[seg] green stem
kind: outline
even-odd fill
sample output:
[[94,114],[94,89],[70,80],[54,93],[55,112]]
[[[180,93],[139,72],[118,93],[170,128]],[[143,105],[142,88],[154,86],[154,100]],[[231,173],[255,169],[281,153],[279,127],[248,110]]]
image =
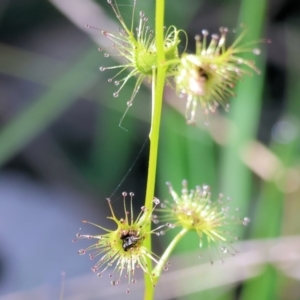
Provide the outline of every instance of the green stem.
[[167,248],[164,252],[159,262],[154,269],[153,272],[156,275],[154,283],[156,283],[156,282],[160,276],[162,269],[167,261],[173,250],[178,243],[181,239],[188,231],[188,229],[183,228],[172,240],[170,244],[169,244]]
[[[152,210],[155,186],[157,163],[157,158],[159,138],[159,134],[161,115],[165,77],[166,68],[163,64],[165,59],[164,48],[164,33],[163,29],[164,25],[164,0],[156,0],[156,18],[155,22],[157,57],[157,70],[153,71],[152,100],[152,111],[151,128],[149,136],[150,142],[150,148],[148,172],[145,205],[150,212]],[[145,291],[144,300],[152,300],[154,296],[154,290],[153,283],[149,275],[145,274]],[[151,241],[151,236],[150,234],[144,243],[148,250],[152,252]],[[152,262],[148,257],[147,262],[150,274],[152,274]],[[151,231],[151,222],[146,230],[149,232]],[[157,71],[157,75],[155,79],[155,73]]]

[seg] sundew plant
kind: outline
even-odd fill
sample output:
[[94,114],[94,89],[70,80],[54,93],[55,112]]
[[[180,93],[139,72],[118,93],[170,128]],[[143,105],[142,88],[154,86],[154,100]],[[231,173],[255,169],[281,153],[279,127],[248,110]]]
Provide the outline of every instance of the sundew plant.
[[300,300],[300,83],[300,24],[295,17],[299,9],[298,1],[204,0],[92,0],[4,1],[0,2],[0,225],[0,299],[103,299],[266,300]]
[[[231,101],[240,101],[239,98],[232,100],[243,88],[245,78],[259,75],[260,71],[255,62],[262,42],[257,38],[249,41],[247,34],[252,30],[241,22],[233,41],[228,42],[228,35],[234,35],[227,27],[220,26],[219,31],[211,34],[206,29],[199,29],[199,34],[195,36],[195,40],[187,41],[187,35],[183,29],[177,28],[175,23],[169,27],[164,23],[165,5],[163,0],[156,0],[155,17],[155,26],[153,30],[148,23],[147,12],[137,11],[136,6],[137,0],[133,0],[132,21],[128,24],[124,20],[121,7],[113,0],[107,0],[108,3],[120,25],[119,31],[114,32],[110,29],[101,29],[99,33],[113,42],[110,52],[102,48],[98,49],[106,57],[113,55],[121,59],[122,63],[110,66],[100,66],[100,71],[112,70],[116,73],[107,80],[117,87],[112,96],[121,98],[123,89],[130,80],[136,80],[130,99],[124,99],[128,110],[135,101],[139,101],[139,90],[142,83],[148,81],[151,85],[152,102],[151,125],[149,134],[150,146],[146,192],[144,204],[138,214],[134,214],[133,204],[136,196],[132,193],[122,192],[123,204],[108,200],[110,211],[111,228],[105,228],[100,221],[95,224],[86,220],[82,222],[98,227],[100,233],[96,235],[77,233],[77,239],[91,239],[91,245],[78,251],[82,255],[88,253],[93,262],[92,270],[98,277],[109,276],[112,285],[117,285],[121,282],[127,282],[127,294],[133,289],[137,272],[143,272],[145,284],[144,299],[154,299],[155,288],[164,270],[170,269],[169,259],[173,251],[182,241],[187,233],[192,232],[199,246],[199,252],[206,247],[221,261],[224,253],[235,255],[236,251],[234,244],[243,233],[242,226],[249,225],[250,219],[228,197],[211,191],[209,186],[199,180],[195,186],[189,185],[189,173],[177,174],[176,178],[181,178],[181,184],[168,182],[168,177],[172,176],[172,166],[166,166],[163,173],[167,182],[168,198],[162,200],[155,192],[158,164],[159,155],[160,137],[164,116],[162,109],[164,88],[167,85],[175,90],[177,102],[185,103],[185,116],[178,116],[177,124],[183,127],[195,126],[199,122],[207,125],[205,130],[209,130],[210,125],[205,123],[219,110],[229,112]],[[173,234],[172,238],[162,254],[154,253],[151,242],[153,235],[161,236],[166,232]],[[195,52],[186,51],[187,43],[195,43]],[[116,205],[122,206],[122,215],[116,212]],[[208,170],[200,170],[202,181]],[[137,25],[133,20],[136,14],[139,16]],[[246,210],[242,198],[238,202]],[[235,195],[235,192],[228,189],[226,193]]]

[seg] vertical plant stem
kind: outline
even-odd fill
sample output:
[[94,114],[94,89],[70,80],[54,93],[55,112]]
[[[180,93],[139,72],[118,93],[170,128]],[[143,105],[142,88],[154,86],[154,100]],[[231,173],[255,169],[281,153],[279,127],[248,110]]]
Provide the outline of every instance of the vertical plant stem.
[[[151,128],[149,136],[150,142],[150,149],[148,171],[145,206],[151,211],[152,209],[152,202],[154,197],[157,163],[157,159],[161,114],[165,76],[166,69],[163,65],[165,59],[164,54],[164,46],[163,42],[164,38],[164,33],[163,29],[164,23],[164,0],[156,0],[155,23],[156,38],[157,58],[157,70],[153,70],[152,99],[152,109]],[[154,288],[150,277],[145,274],[145,291],[144,300],[152,300],[154,295]],[[145,245],[151,252],[151,237],[149,234],[148,237],[145,241]],[[148,257],[148,262],[149,272],[152,272],[152,262]],[[151,222],[146,230],[149,232],[151,231]]]
[[[169,244],[167,248],[164,252],[159,262],[156,266],[154,270],[154,273],[160,275],[164,266],[166,262],[170,256],[175,247],[181,239],[188,231],[186,228],[183,228],[172,240],[170,244]],[[157,278],[154,282],[156,283]]]

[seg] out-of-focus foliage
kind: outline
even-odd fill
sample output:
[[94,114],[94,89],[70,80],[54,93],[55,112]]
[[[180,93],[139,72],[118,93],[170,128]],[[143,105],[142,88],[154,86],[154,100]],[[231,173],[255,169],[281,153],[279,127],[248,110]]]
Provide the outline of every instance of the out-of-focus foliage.
[[[19,292],[20,298],[57,299],[60,288],[60,271],[67,273],[65,299],[71,299],[73,295],[84,294],[83,299],[95,299],[99,291],[109,299],[125,293],[107,285],[110,280],[95,278],[92,273],[76,279],[70,278],[89,273],[89,261],[77,256],[77,250],[85,246],[70,242],[81,225],[82,217],[98,224],[98,219],[105,220],[108,215],[105,198],[110,197],[115,206],[122,202],[121,191],[134,191],[136,208],[141,206],[144,200],[147,165],[147,143],[142,147],[148,135],[151,110],[151,96],[147,86],[142,87],[119,128],[119,122],[122,117],[134,85],[134,80],[125,86],[117,99],[112,96],[116,87],[106,81],[113,73],[98,71],[101,65],[112,65],[115,57],[105,58],[98,52],[100,31],[85,28],[86,24],[117,33],[119,25],[106,1],[40,0],[2,0],[0,5],[0,238],[0,295],[5,299],[13,299],[11,293]],[[173,25],[188,31],[190,48],[194,45],[193,37],[204,29],[214,32],[221,26],[227,26],[232,32],[242,21],[248,27],[249,39],[254,35],[272,39],[272,45],[259,44],[262,53],[257,62],[263,74],[246,80],[237,87],[238,98],[232,99],[229,114],[222,111],[208,118],[209,126],[205,126],[206,119],[200,117],[195,127],[186,126],[184,119],[184,102],[167,87],[161,129],[157,195],[161,200],[169,197],[165,182],[170,181],[178,188],[185,177],[191,186],[209,184],[216,199],[219,191],[231,197],[233,206],[238,206],[244,215],[248,215],[252,221],[246,232],[240,232],[241,239],[250,240],[240,246],[240,256],[225,258],[225,264],[218,263],[219,258],[213,255],[215,263],[213,267],[197,256],[198,244],[197,234],[188,235],[176,252],[188,255],[175,258],[158,288],[157,299],[171,299],[170,282],[176,286],[177,299],[298,299],[300,294],[299,220],[300,192],[299,74],[300,70],[298,50],[300,46],[299,9],[293,1],[274,1],[264,10],[263,2],[246,0],[216,1],[181,1],[167,0],[166,5],[166,26]],[[154,25],[154,1],[137,1],[137,11],[143,10]],[[126,22],[131,20],[132,0],[117,0]],[[136,291],[131,289],[131,299],[138,299],[143,287],[137,285]],[[163,243],[171,239],[172,233],[159,240]],[[125,181],[118,187],[127,170],[131,170]],[[190,279],[181,286],[182,281],[180,273]],[[176,273],[178,267],[186,266],[190,269]],[[156,239],[158,253],[161,247]],[[276,237],[275,243],[268,240]]]

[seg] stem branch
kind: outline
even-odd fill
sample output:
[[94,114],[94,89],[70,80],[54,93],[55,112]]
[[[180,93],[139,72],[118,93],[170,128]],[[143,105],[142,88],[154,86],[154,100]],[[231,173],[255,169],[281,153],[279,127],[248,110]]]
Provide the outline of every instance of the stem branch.
[[169,244],[167,248],[164,252],[159,262],[156,266],[153,271],[156,275],[154,283],[157,281],[161,274],[163,266],[164,266],[173,250],[177,244],[181,239],[188,231],[187,229],[183,228],[172,240],[170,244]]

